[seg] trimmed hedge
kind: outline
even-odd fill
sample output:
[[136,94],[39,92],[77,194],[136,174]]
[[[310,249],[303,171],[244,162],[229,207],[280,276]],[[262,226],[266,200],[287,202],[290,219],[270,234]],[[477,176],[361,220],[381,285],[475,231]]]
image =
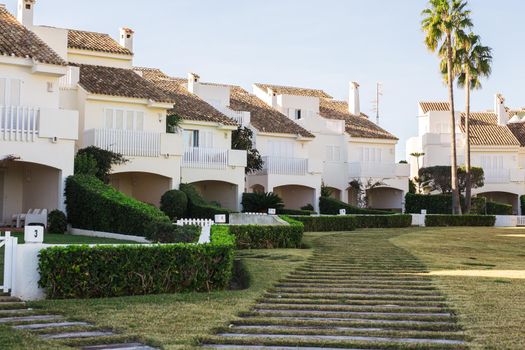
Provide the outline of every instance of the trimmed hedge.
[[483,215],[487,214],[487,201],[485,197],[472,197],[471,200],[471,210],[469,214],[474,215]]
[[228,218],[228,214],[233,212],[228,209],[219,207],[215,205],[209,203],[204,200],[193,185],[189,184],[180,184],[180,191],[184,192],[188,199],[188,215],[190,218],[205,219],[214,219],[216,215],[225,214]]
[[357,224],[357,220],[355,216],[345,215],[347,216],[293,216],[292,218],[303,223],[305,232],[322,232],[345,231],[352,231],[356,229]]
[[352,231],[358,228],[395,228],[410,227],[412,223],[412,219],[411,215],[406,215],[397,214],[393,215],[356,215],[334,216],[315,216],[305,217],[295,216],[292,218],[303,223],[305,227],[305,232],[320,232],[343,231]]
[[494,226],[496,220],[495,216],[485,215],[426,215],[425,222],[426,227],[436,227],[459,226]]
[[281,217],[291,225],[238,225],[220,226],[216,225],[212,226],[212,232],[227,231],[235,237],[237,249],[265,249],[288,248],[300,248],[304,230],[304,225],[300,222],[290,218]]
[[201,232],[201,226],[191,225],[178,226],[169,222],[151,222],[148,227],[148,233],[145,237],[153,242],[164,243],[193,243],[198,242]]
[[75,175],[67,177],[65,191],[68,221],[75,228],[116,233],[141,236],[148,236],[148,224],[154,221],[160,221],[169,222],[169,218],[161,211],[154,207],[127,196],[93,176],[85,175]]
[[304,209],[299,210],[295,209],[278,209],[276,214],[283,215],[302,216],[306,216],[315,215],[316,213],[315,211],[307,210],[302,210]]
[[361,215],[355,216],[356,220],[356,228],[400,228],[411,227],[412,223],[412,216],[403,214],[397,214],[393,215]]
[[48,225],[47,230],[49,233],[62,234],[66,232],[67,230],[67,219],[66,214],[59,210],[52,210],[48,215]]
[[386,211],[367,209],[358,208],[333,198],[325,197],[319,197],[319,203],[320,213],[326,215],[338,215],[340,209],[346,209],[346,214],[360,214],[364,215],[368,214],[375,215],[393,215],[394,213]]
[[234,258],[234,238],[226,232],[216,232],[212,235],[210,244],[185,244],[151,245],[83,246],[76,245],[47,248],[42,250],[39,255],[39,267],[40,275],[39,286],[45,289],[48,298],[60,299],[73,298],[95,298],[196,291],[201,292],[224,289],[228,287],[231,278]]
[[486,213],[489,215],[512,215],[513,213],[513,206],[508,204],[488,201],[486,204]]
[[452,199],[451,195],[443,195],[445,194],[433,195],[417,194],[407,193],[405,197],[405,212],[410,213],[420,214],[422,210],[427,210],[427,214],[447,214],[452,212]]
[[187,195],[183,192],[179,190],[171,190],[164,193],[160,201],[160,209],[172,220],[180,219],[186,217],[188,205],[188,200]]

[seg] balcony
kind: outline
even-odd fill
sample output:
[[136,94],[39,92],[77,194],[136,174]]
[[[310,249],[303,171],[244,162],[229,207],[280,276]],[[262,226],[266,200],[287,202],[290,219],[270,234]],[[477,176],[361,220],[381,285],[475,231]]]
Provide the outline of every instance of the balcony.
[[154,132],[134,131],[130,130],[108,129],[91,129],[84,132],[84,147],[90,146],[94,146],[121,154],[125,156],[138,157],[159,157],[162,155],[180,155],[182,147],[182,139],[179,135]]
[[255,174],[260,175],[267,175],[271,174],[286,175],[297,175],[301,176],[309,174],[309,163],[308,159],[304,158],[291,158],[283,157],[263,156],[263,169]]
[[245,167],[247,155],[246,151],[238,150],[225,149],[207,148],[193,147],[191,148],[186,148],[183,153],[182,166],[186,168],[215,169],[224,169],[229,166],[234,167]]
[[233,120],[239,125],[244,127],[249,125],[251,120],[251,116],[250,112],[244,111],[236,111],[226,106],[223,106],[217,103],[210,103],[213,107],[225,115],[229,118]]
[[484,169],[484,173],[485,181],[486,184],[500,184],[509,183],[511,179],[511,173],[509,169]]
[[58,109],[21,106],[0,106],[0,141],[30,142],[34,142],[39,138],[49,138],[54,140],[65,139],[76,140],[78,137],[78,112],[74,111]]
[[[422,144],[423,146],[434,145],[443,145],[447,146],[451,144],[451,134],[449,133],[427,133],[423,135],[422,140]],[[460,133],[456,133],[456,141],[458,145],[462,145],[464,140],[463,139],[463,135]]]
[[408,177],[410,171],[409,164],[384,163],[370,162],[354,162],[349,164],[349,178],[387,178],[404,177]]

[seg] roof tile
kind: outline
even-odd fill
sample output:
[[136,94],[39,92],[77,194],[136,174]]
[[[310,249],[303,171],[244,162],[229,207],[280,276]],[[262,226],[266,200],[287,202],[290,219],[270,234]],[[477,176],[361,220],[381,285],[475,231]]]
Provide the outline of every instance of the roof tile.
[[[472,145],[491,146],[515,146],[520,144],[510,128],[512,124],[504,125],[498,125],[497,120],[497,115],[492,112],[472,112],[470,115],[470,141]],[[461,128],[462,132],[465,132],[465,128],[464,124],[465,120],[465,113],[461,113]]]
[[68,30],[68,47],[74,49],[104,52],[107,53],[127,55],[134,55],[131,51],[121,45],[110,36],[108,34],[76,30]]
[[254,85],[264,90],[270,89],[274,92],[278,94],[284,94],[302,96],[324,98],[333,98],[322,90],[296,87],[267,84],[256,83]]

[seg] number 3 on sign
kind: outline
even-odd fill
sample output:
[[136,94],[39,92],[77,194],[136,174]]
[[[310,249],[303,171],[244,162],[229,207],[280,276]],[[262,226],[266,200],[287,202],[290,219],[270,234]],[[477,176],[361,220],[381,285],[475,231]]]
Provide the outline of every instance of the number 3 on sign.
[[34,238],[37,238],[38,236],[38,230],[34,230]]

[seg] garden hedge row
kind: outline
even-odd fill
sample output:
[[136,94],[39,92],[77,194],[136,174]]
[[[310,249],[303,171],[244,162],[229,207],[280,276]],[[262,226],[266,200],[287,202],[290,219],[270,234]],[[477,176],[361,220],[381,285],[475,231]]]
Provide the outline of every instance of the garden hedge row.
[[314,211],[309,210],[289,209],[278,209],[277,212],[278,215],[286,215],[303,216],[307,216],[314,215],[317,213]]
[[193,185],[189,184],[180,184],[179,190],[185,193],[188,199],[188,215],[190,218],[205,219],[214,219],[216,215],[225,214],[228,218],[228,214],[232,212],[228,209],[217,206],[209,203],[204,200]]
[[346,209],[346,214],[360,214],[364,215],[368,214],[375,215],[390,215],[395,214],[391,212],[378,210],[357,208],[339,200],[333,198],[327,197],[320,197],[319,201],[320,213],[326,215],[338,215],[340,209]]
[[513,213],[513,206],[509,204],[494,202],[487,202],[486,205],[486,213],[489,215],[512,215]]
[[319,232],[342,231],[351,231],[357,228],[394,228],[411,227],[412,219],[411,215],[403,215],[397,214],[395,215],[356,215],[334,216],[311,216],[307,217],[301,216],[293,216],[292,218],[303,223],[305,232]]
[[148,236],[148,225],[154,221],[169,222],[169,218],[157,208],[127,196],[93,176],[85,175],[75,175],[67,178],[65,190],[66,202],[69,223],[75,228],[116,233],[141,236]]
[[494,226],[496,220],[495,216],[487,215],[426,215],[425,222],[426,227],[435,227],[458,226]]
[[427,210],[427,214],[447,214],[452,212],[452,199],[451,195],[440,194],[438,195],[433,195],[417,194],[407,193],[405,197],[405,212],[410,213],[420,214],[422,210]]
[[235,237],[237,249],[265,249],[288,248],[300,248],[304,230],[304,225],[300,222],[286,217],[282,217],[291,225],[236,225],[222,226],[216,225],[212,226],[212,232],[228,232]]
[[219,231],[212,234],[210,244],[201,244],[135,245],[99,246],[94,247],[74,245],[48,248],[41,251],[39,257],[39,267],[40,275],[39,286],[45,289],[48,298],[60,299],[75,298],[92,298],[197,291],[221,290],[228,287],[231,278],[234,258],[235,238],[226,232]]

